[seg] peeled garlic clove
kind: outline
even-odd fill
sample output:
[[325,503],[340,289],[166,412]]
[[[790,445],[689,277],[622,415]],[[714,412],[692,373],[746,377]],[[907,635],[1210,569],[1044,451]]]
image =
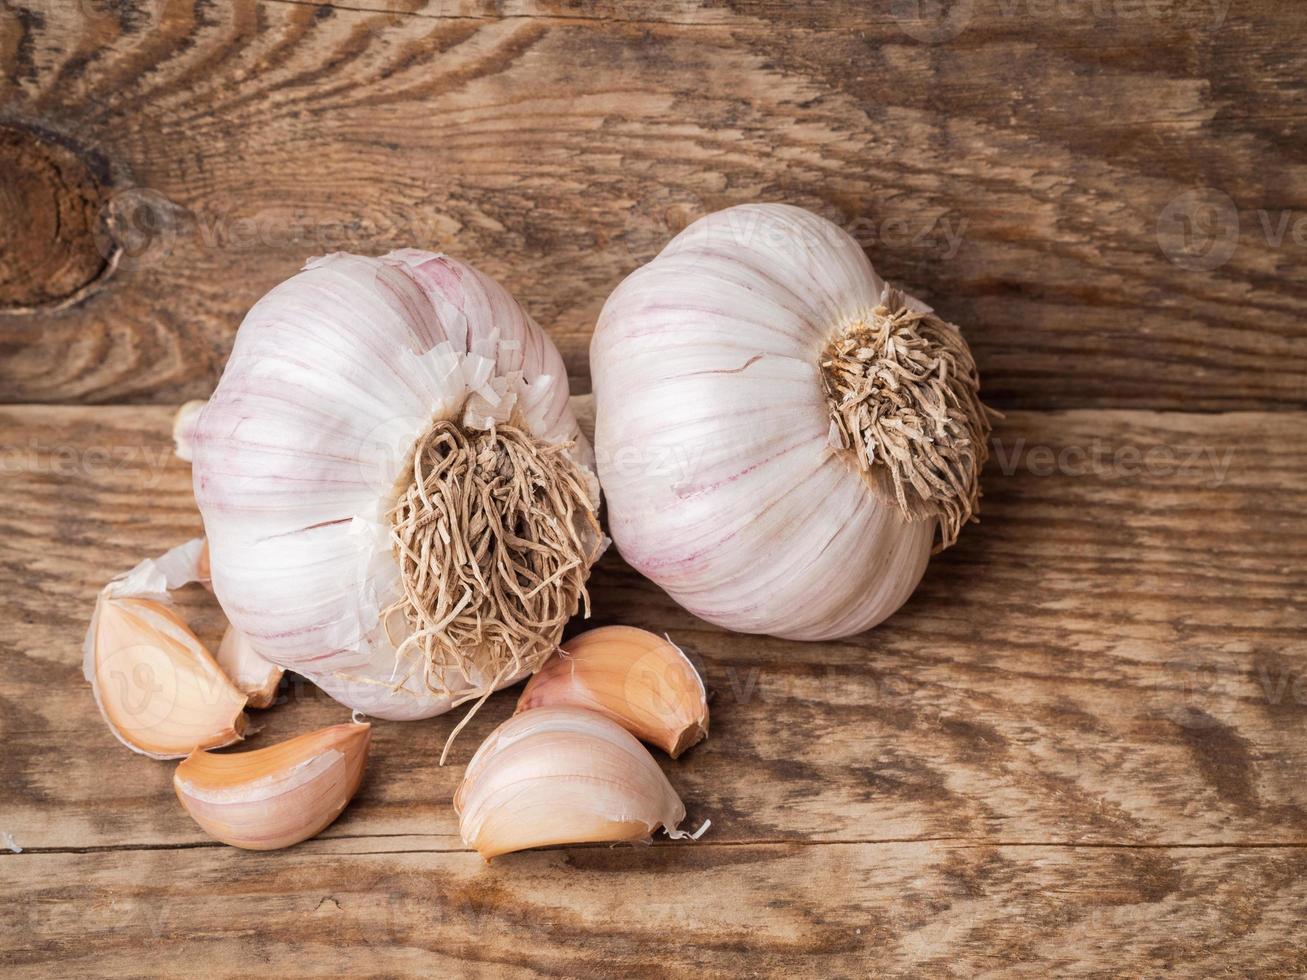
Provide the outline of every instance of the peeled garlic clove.
[[640,739],[661,748],[674,759],[708,734],[708,712],[705,689],[697,672],[682,650],[668,639],[635,627],[609,626],[590,630],[571,639],[531,678],[518,701],[517,712],[548,706],[571,705],[596,711],[613,720]]
[[265,708],[272,704],[283,674],[282,668],[265,660],[255,651],[246,637],[233,627],[229,626],[221,642],[217,655],[217,662],[237,689],[248,697],[248,706],[252,708]]
[[130,749],[157,758],[180,758],[199,748],[216,748],[241,740],[248,719],[242,711],[247,699],[231,683],[197,637],[170,607],[154,599],[100,595],[90,633],[85,668],[101,712],[113,733]]
[[175,415],[173,425],[173,435],[175,446],[175,454],[180,458],[187,461],[192,459],[193,438],[200,413],[208,402],[204,400],[191,400],[182,405]]
[[272,850],[296,844],[321,832],[339,816],[358,790],[362,780],[370,742],[370,724],[352,723],[329,727],[261,750],[219,755],[197,750],[179,765],[174,777],[174,789],[184,808],[207,833],[223,843],[251,850]]
[[547,707],[516,714],[494,731],[474,756],[454,800],[463,840],[488,860],[513,851],[560,844],[648,839],[661,826],[672,837],[689,836],[675,829],[685,816],[684,806],[652,756],[629,732],[601,714],[576,707]]

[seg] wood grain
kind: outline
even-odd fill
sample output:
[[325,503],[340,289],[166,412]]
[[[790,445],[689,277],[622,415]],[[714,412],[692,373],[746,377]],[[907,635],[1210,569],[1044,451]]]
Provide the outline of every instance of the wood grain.
[[[1307,896],[1307,457],[1307,114],[1306,7],[1267,0],[980,0],[947,4],[520,0],[0,0],[0,663],[0,969],[6,976],[277,975],[643,976],[1304,975]],[[748,200],[786,200],[822,212],[858,236],[877,267],[963,325],[982,370],[987,401],[1010,411],[996,429],[980,523],[933,563],[915,597],[883,627],[842,642],[809,645],[728,634],[692,618],[610,552],[592,577],[593,625],[622,622],[668,632],[692,654],[712,693],[712,737],[664,768],[705,838],[643,847],[574,847],[506,856],[487,866],[461,843],[450,800],[475,746],[514,709],[515,690],[490,698],[442,768],[435,763],[456,716],[409,724],[379,722],[361,794],[322,837],[277,854],[243,853],[208,840],[171,793],[172,765],[129,754],[105,729],[80,670],[80,646],[96,592],[110,576],[200,531],[186,465],[171,455],[171,407],[211,392],[246,308],[311,254],[416,245],[450,251],[500,278],[553,335],[579,392],[588,390],[589,331],[608,291],[691,219]],[[291,674],[275,707],[254,714],[253,748],[347,718],[347,710]],[[215,644],[226,623],[211,596],[195,587],[177,598],[198,633]]]
[[[1307,615],[1295,599],[1307,588],[1307,430],[1297,414],[1066,413],[1016,413],[999,425],[980,523],[933,563],[914,599],[882,628],[839,643],[807,644],[728,634],[694,619],[610,553],[592,578],[596,624],[623,622],[669,633],[692,652],[714,694],[712,737],[666,770],[688,804],[692,825],[711,817],[714,843],[809,843],[933,839],[984,844],[1250,846],[1307,844],[1307,802],[1299,775],[1307,764]],[[80,644],[96,591],[109,576],[198,532],[187,467],[169,455],[169,412],[149,407],[25,408],[0,411],[5,440],[0,569],[14,587],[0,591],[0,651],[9,667],[0,680],[6,753],[0,756],[0,782],[13,789],[0,822],[23,848],[49,849],[191,845],[206,840],[170,796],[171,767],[130,755],[105,730],[80,673]],[[419,835],[460,848],[450,800],[465,761],[492,727],[512,712],[515,692],[493,697],[455,745],[452,766],[435,765],[453,717],[412,724],[378,723],[368,781],[357,802],[326,836]],[[265,727],[253,746],[345,719],[346,710],[304,684],[287,683],[282,706],[255,716]],[[180,598],[200,634],[216,643],[224,624],[213,600],[197,587]]]
[[1073,975],[1294,976],[1307,968],[1300,936],[1307,854],[1303,848],[1244,849],[999,847],[937,843],[621,847],[517,854],[486,867],[475,855],[444,852],[422,838],[312,841],[289,852],[263,855],[221,848],[0,857],[9,900],[0,907],[0,928],[7,937],[0,958],[7,976],[251,975],[312,976],[606,977],[879,976]]
[[[736,202],[779,199],[813,208],[851,229],[884,273],[925,296],[968,331],[992,402],[1003,408],[1255,409],[1303,406],[1307,387],[1304,152],[1302,6],[1275,2],[1051,3],[1036,0],[956,5],[950,20],[905,18],[915,4],[656,3],[639,7],[561,3],[340,5],[284,0],[211,5],[185,0],[6,0],[0,7],[0,122],[56,134],[96,163],[104,188],[102,251],[79,258],[116,267],[69,307],[0,316],[0,402],[176,402],[211,391],[244,310],[310,255],[337,248],[374,253],[405,244],[446,249],[500,277],[557,339],[580,391],[588,390],[587,338],[606,293],[690,218]],[[0,209],[6,236],[27,235],[34,212]]]

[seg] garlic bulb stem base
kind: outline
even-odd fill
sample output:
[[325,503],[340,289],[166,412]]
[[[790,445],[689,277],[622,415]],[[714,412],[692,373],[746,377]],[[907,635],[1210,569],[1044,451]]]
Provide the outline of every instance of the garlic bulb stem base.
[[941,550],[955,543],[961,527],[973,518],[979,506],[981,469],[988,455],[990,415],[979,399],[979,380],[974,360],[958,329],[931,312],[911,309],[903,292],[886,285],[876,309],[842,328],[827,346],[821,362],[823,384],[831,416],[833,447],[850,458],[876,494],[896,502],[908,521],[938,518]]
[[567,621],[582,604],[589,615],[586,576],[603,538],[578,466],[567,453],[568,444],[549,445],[516,424],[492,425],[484,431],[469,430],[449,420],[437,420],[414,446],[410,483],[391,513],[391,534],[405,595],[383,612],[383,622],[401,612],[412,632],[395,647],[399,674],[419,673],[427,690],[443,694],[459,693],[457,703],[482,700],[508,677],[534,669],[555,647]]
[[[397,664],[396,648],[416,632],[445,633],[453,606],[436,615],[419,601],[408,621],[402,608],[382,617],[406,593],[391,534],[390,511],[413,482],[414,447],[437,420],[449,421],[469,435],[512,425],[574,460],[591,516],[575,513],[583,536],[600,537],[591,517],[600,504],[592,452],[568,407],[567,368],[547,335],[494,279],[446,255],[406,249],[375,258],[339,253],[310,260],[301,272],[268,293],[250,310],[239,330],[220,383],[196,422],[192,436],[194,489],[211,547],[214,592],[231,621],[264,659],[307,676],[332,697],[373,717],[412,720],[447,712],[460,697],[494,683],[499,668],[472,670],[483,655],[457,651],[470,667],[438,658],[428,665],[418,639]],[[492,585],[529,598],[540,583],[523,574],[517,582],[479,564],[480,554],[465,553],[459,561],[477,588],[452,596],[460,614],[476,615],[478,590]],[[504,523],[496,490],[483,480],[457,526],[447,528],[450,547],[468,544],[481,520]],[[493,640],[509,623],[486,623],[485,635]],[[567,570],[562,577],[584,576],[585,569]],[[427,582],[436,579],[439,566],[427,569]]]

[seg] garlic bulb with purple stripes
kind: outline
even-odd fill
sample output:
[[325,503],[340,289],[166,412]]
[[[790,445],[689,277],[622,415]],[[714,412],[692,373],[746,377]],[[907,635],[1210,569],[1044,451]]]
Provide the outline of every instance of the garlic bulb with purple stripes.
[[924,572],[934,541],[948,547],[977,508],[990,424],[970,352],[958,329],[879,277],[856,242],[835,224],[802,209],[781,205],[744,205],[710,215],[685,228],[656,258],[621,282],[602,309],[590,351],[597,411],[595,445],[613,539],[628,562],[701,618],[734,630],[813,640],[852,635],[885,620],[910,596]]
[[244,320],[217,391],[184,434],[193,457],[195,491],[208,536],[213,589],[231,622],[261,658],[301,673],[352,708],[383,718],[424,718],[488,693],[531,672],[557,645],[564,623],[584,604],[587,573],[602,547],[592,453],[569,408],[566,371],[549,338],[496,281],[446,256],[406,249],[380,258],[338,254],[314,260],[259,301]]

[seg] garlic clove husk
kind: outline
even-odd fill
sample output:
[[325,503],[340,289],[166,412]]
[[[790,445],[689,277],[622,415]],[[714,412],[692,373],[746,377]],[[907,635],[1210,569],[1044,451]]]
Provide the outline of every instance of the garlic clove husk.
[[208,539],[204,538],[196,563],[195,580],[211,590],[212,586],[211,577],[209,545]]
[[573,637],[529,680],[518,702],[517,712],[548,706],[570,705],[596,711],[617,722],[638,738],[656,746],[675,758],[708,735],[708,711],[705,688],[696,670],[682,650],[669,639],[635,627],[609,626],[593,629]]
[[100,595],[89,634],[85,670],[101,712],[114,735],[132,750],[158,759],[180,758],[199,748],[215,748],[241,741],[248,720],[243,711],[247,698],[235,688],[199,640],[170,606],[152,598],[115,596],[107,592]]
[[264,749],[220,755],[197,750],[178,765],[173,786],[185,810],[211,837],[233,846],[253,850],[272,850],[293,845],[319,833],[337,818],[361,786],[370,743],[370,724],[350,723],[322,729]]
[[570,706],[537,708],[514,715],[495,730],[473,757],[454,799],[462,839],[488,860],[513,851],[563,844],[647,840],[661,826],[672,837],[690,836],[676,828],[686,815],[682,802],[647,749],[617,723],[596,712]]
[[248,697],[248,706],[252,708],[265,708],[273,704],[284,670],[261,657],[253,648],[246,637],[233,627],[229,626],[220,644],[216,660],[237,689]]
[[208,403],[204,400],[193,400],[185,403],[180,407],[174,417],[172,430],[176,455],[181,459],[187,461],[192,460],[193,439],[200,413]]

